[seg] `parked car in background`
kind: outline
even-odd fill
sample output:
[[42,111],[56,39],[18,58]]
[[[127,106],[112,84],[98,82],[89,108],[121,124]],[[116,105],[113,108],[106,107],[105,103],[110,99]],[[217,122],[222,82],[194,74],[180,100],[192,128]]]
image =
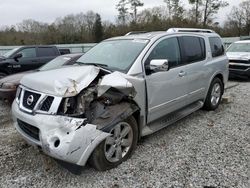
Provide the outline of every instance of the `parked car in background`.
[[71,54],[70,49],[66,48],[61,48],[63,49],[59,49],[61,55],[70,54],[70,52]]
[[75,63],[81,56],[83,54],[69,54],[65,55],[59,56],[49,62],[38,69],[33,70],[15,74],[0,79],[0,99],[9,100],[7,101],[12,102],[15,97],[16,91],[21,79],[26,75],[32,73],[42,71],[44,71],[57,68],[64,65],[71,65]]
[[19,47],[9,51],[2,56],[0,56],[0,78],[4,77],[8,75],[20,72],[37,69],[46,63],[58,56],[61,55],[59,51],[56,46],[44,45],[39,45],[37,46],[25,46]]
[[129,35],[108,39],[98,44],[83,55],[77,62],[77,66],[69,66],[44,72],[38,72],[24,76],[17,92],[17,96],[12,106],[12,111],[14,123],[17,130],[28,142],[39,148],[50,156],[78,167],[84,166],[88,160],[97,170],[106,170],[115,167],[130,157],[140,137],[151,134],[183,118],[201,108],[209,110],[214,110],[219,106],[228,77],[228,60],[220,36],[211,30],[193,29],[185,29],[180,31],[176,29],[168,32],[153,32]]
[[229,46],[229,47],[227,50],[227,55],[229,59],[229,76],[232,77],[250,78],[250,40],[244,40],[242,41],[238,41]]

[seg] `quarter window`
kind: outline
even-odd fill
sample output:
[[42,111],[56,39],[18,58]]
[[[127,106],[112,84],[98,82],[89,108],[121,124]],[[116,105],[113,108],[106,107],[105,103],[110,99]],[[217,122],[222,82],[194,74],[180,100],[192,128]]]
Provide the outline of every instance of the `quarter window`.
[[25,49],[24,49],[18,52],[19,53],[23,54],[22,55],[22,58],[31,58],[36,57],[36,49],[34,48],[27,48]]
[[212,57],[217,57],[223,55],[224,55],[224,47],[222,43],[220,38],[218,37],[210,37],[209,39],[212,55]]
[[185,37],[180,37],[180,41],[182,53],[183,58],[182,62],[183,64],[195,62],[201,61],[205,59],[206,57],[205,42],[203,38],[191,36],[183,36]]
[[154,59],[167,59],[169,63],[169,68],[177,66],[180,62],[180,54],[178,41],[176,37],[173,38],[171,38],[165,39],[158,43],[152,51],[149,56],[146,62],[146,65],[149,65],[150,61]]

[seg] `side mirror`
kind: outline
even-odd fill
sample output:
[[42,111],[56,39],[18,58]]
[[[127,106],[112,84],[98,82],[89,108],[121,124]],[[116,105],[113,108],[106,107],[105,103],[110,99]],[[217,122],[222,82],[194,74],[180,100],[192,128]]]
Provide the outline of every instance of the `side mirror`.
[[154,59],[156,60],[151,60],[150,65],[150,67],[149,65],[151,71],[155,72],[168,71],[169,69],[169,64],[167,59]]
[[19,60],[22,56],[22,54],[21,53],[17,53],[14,57],[14,60],[17,61],[18,61],[18,58]]

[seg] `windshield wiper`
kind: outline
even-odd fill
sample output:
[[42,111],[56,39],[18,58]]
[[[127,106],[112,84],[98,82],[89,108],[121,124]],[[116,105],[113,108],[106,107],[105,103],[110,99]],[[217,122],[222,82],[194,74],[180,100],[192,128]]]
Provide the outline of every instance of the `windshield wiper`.
[[108,65],[99,63],[83,63],[81,64],[88,65],[92,65],[100,67],[108,67]]
[[89,63],[77,62],[74,64],[81,65],[92,65],[106,69],[109,71],[113,72],[114,71],[110,68],[112,67],[107,66],[109,65],[98,63]]

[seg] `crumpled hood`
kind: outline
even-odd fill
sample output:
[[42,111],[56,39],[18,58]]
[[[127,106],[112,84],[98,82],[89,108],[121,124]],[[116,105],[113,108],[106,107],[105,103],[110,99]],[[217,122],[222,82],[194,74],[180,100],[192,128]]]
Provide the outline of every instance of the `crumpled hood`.
[[14,74],[9,76],[3,77],[5,78],[0,79],[0,83],[12,83],[17,85],[19,84],[21,79],[26,75],[30,73],[33,73],[37,71],[33,70],[31,71],[24,72],[16,74]]
[[93,66],[66,66],[68,67],[64,67],[57,69],[47,71],[43,71],[35,73],[30,74],[23,77],[20,83],[25,86],[31,89],[42,92],[48,94],[55,95],[61,97],[69,97],[74,96],[89,85],[97,76],[101,70],[97,67]]
[[227,55],[230,60],[250,60],[250,52],[227,52]]

